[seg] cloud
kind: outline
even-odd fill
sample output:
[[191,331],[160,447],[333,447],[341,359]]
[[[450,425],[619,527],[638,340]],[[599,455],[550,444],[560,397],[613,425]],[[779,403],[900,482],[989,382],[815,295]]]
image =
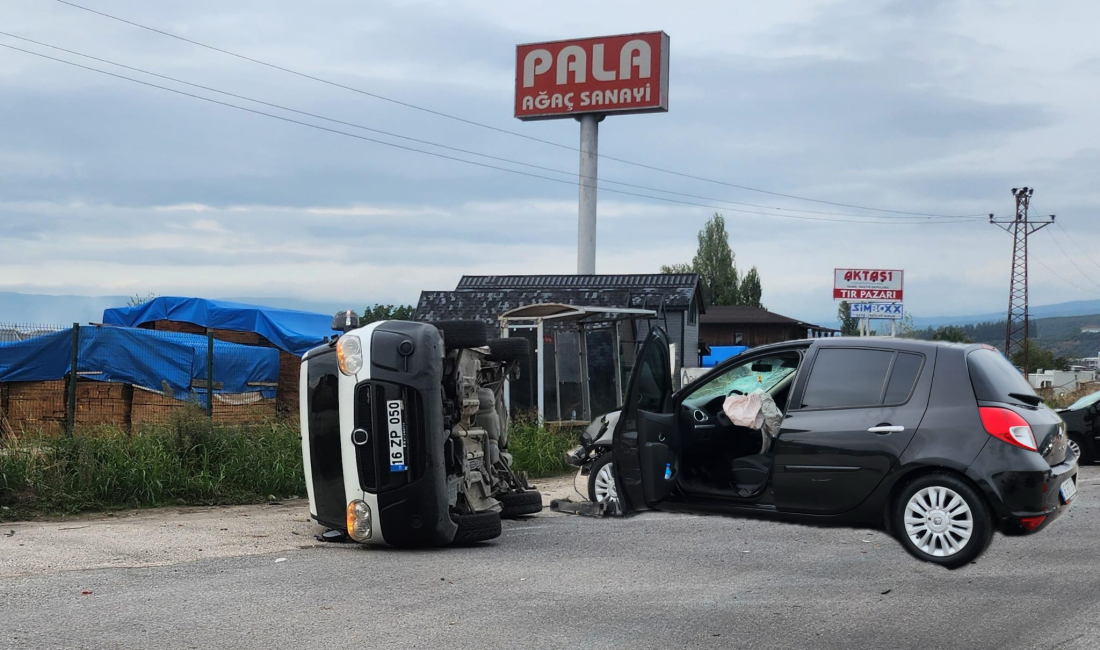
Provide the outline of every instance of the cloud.
[[[468,165],[241,112],[8,51],[0,51],[0,197],[0,287],[95,294],[144,291],[208,295],[259,295],[409,302],[423,289],[449,288],[464,273],[571,273],[575,261],[577,128],[572,120],[520,124],[511,117],[514,44],[576,34],[577,17],[557,3],[377,2],[368,10],[330,3],[200,2],[186,6],[119,1],[106,10],[197,39],[380,94],[564,145],[554,147],[465,124],[271,70],[52,3],[27,3],[6,29],[18,34],[217,88],[375,128],[564,172],[522,167],[341,126],[349,133],[548,177],[556,181]],[[1068,257],[1044,234],[1034,241],[1035,257],[1066,279],[1094,271],[1086,251],[1100,250],[1100,232],[1090,220],[1100,204],[1094,180],[1100,166],[1093,112],[1100,90],[1094,82],[1100,46],[1082,36],[1071,53],[1056,46],[1060,35],[1080,35],[1099,9],[1038,11],[1027,3],[805,2],[736,6],[714,1],[673,13],[660,3],[608,2],[586,8],[584,34],[666,29],[672,36],[671,108],[668,114],[613,117],[601,123],[601,154],[720,181],[844,203],[940,214],[1010,214],[1010,186],[1037,186],[1036,205],[1060,215],[1067,231],[1054,230]],[[857,209],[801,202],[603,159],[600,163],[599,271],[651,272],[666,263],[690,260],[701,224],[723,205],[738,262],[760,268],[768,307],[805,318],[835,311],[827,288],[833,266],[904,266],[910,311],[920,314],[996,311],[1006,302],[1009,247],[1005,234],[984,223],[933,226],[859,225],[761,217],[725,200],[826,212],[869,214]],[[1032,299],[1039,303],[1093,297],[1033,266]],[[613,190],[659,195],[606,182],[617,181],[705,197],[666,196],[692,205],[617,194]]]

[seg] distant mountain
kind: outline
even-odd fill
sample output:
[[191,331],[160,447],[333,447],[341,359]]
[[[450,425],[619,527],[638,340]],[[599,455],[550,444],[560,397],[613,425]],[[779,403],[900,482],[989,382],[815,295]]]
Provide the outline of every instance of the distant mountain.
[[[74,323],[96,323],[101,321],[104,309],[125,306],[130,302],[131,296],[87,296],[27,294],[12,292],[0,292],[0,324],[49,324],[68,325]],[[362,300],[348,303],[315,301],[283,297],[225,297],[219,299],[243,303],[327,314],[332,314],[350,308],[359,312],[372,303]]]
[[[1030,305],[1029,310],[1029,315],[1032,320],[1043,318],[1100,315],[1100,300],[1085,300],[1060,303],[1049,305]],[[919,329],[949,325],[966,325],[987,322],[1005,321],[1006,311],[991,313],[962,316],[937,316],[927,317],[914,315],[914,326]],[[804,321],[833,327],[838,326],[835,314],[814,319],[803,319]]]

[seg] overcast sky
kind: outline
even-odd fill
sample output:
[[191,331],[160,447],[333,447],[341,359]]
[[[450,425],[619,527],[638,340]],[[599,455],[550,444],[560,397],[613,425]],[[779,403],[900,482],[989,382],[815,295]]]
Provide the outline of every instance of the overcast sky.
[[[1092,2],[599,2],[273,2],[82,0],[90,7],[356,88],[574,147],[579,129],[572,119],[522,124],[513,118],[514,45],[525,42],[663,29],[672,38],[669,113],[610,117],[601,124],[600,153],[749,187],[837,202],[936,214],[1013,214],[1012,186],[1034,186],[1033,212],[1057,213],[1060,225],[1032,238],[1032,302],[1039,304],[1100,297],[1100,147],[1100,41],[1094,37],[1100,6]],[[458,163],[257,116],[0,48],[0,290],[42,293],[300,297],[361,303],[414,302],[422,289],[450,289],[462,274],[571,273],[575,268],[577,187]],[[739,267],[760,269],[767,308],[799,317],[833,314],[831,287],[833,267],[904,268],[908,311],[921,316],[995,312],[1006,305],[1011,237],[983,221],[930,225],[830,223],[724,212]],[[577,152],[497,133],[302,79],[46,0],[6,0],[0,7],[4,31],[101,58],[360,125],[569,172],[577,170]],[[715,210],[600,192],[597,272],[654,273],[662,264],[691,261],[698,231]],[[603,160],[600,178],[720,199],[804,210],[862,212],[770,196]],[[1,42],[139,78],[137,74],[0,36]],[[394,138],[338,127],[392,143]]]

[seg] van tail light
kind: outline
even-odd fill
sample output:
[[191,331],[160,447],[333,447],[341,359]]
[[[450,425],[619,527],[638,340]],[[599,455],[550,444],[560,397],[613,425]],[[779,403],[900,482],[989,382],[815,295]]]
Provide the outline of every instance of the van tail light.
[[1007,408],[993,407],[979,407],[980,416],[985,430],[992,436],[1015,446],[1037,452],[1037,446],[1033,432],[1027,422],[1017,413]]

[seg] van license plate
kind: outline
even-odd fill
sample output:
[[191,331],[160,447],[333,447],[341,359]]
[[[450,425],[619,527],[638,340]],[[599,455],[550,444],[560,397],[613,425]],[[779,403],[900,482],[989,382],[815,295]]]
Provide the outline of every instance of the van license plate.
[[1073,499],[1077,492],[1076,486],[1073,480],[1071,479],[1064,482],[1060,489],[1060,493],[1064,504],[1068,504]]
[[404,406],[402,400],[387,400],[387,415],[390,472],[403,472],[407,470],[405,455],[406,449],[406,434],[404,420]]

